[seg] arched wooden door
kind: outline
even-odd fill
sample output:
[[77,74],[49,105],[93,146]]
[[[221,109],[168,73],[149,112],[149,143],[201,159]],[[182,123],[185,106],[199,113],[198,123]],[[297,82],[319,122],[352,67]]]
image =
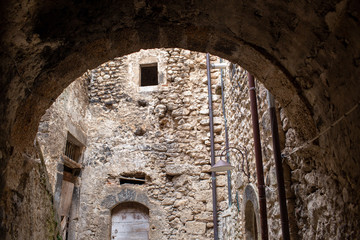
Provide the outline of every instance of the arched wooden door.
[[127,202],[119,205],[112,210],[112,221],[111,240],[149,240],[149,209],[141,204],[133,202]]

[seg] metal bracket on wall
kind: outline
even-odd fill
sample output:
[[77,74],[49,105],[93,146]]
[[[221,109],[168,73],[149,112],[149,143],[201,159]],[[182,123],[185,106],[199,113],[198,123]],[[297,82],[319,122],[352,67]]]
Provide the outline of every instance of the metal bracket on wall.
[[[224,149],[223,149],[218,156],[222,161],[222,158],[227,156],[227,152],[230,154],[232,152],[236,154],[237,156],[241,156],[241,163],[239,167],[239,170],[244,173],[244,174],[248,179],[249,182],[251,177],[250,173],[249,164],[247,158],[247,151],[244,147],[243,151],[241,150],[237,147],[229,147]],[[246,163],[246,168],[245,166]]]

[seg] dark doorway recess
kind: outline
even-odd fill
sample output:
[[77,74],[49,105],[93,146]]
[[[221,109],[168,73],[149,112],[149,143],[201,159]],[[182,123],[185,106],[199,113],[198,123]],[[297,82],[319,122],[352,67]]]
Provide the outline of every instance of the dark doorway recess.
[[157,64],[155,63],[156,64],[142,65],[140,66],[141,70],[141,86],[153,86],[158,85],[158,75]]
[[252,202],[251,201],[247,201],[245,209],[245,224],[246,240],[254,240],[258,239],[257,220],[256,218],[254,206]]

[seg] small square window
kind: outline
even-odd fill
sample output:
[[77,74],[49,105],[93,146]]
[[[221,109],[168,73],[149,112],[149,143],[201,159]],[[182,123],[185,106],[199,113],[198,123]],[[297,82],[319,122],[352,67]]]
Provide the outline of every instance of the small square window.
[[74,142],[67,141],[66,144],[65,155],[72,160],[76,161],[76,163],[79,159],[81,152],[80,147],[73,143]]
[[156,63],[154,64],[141,65],[140,67],[141,69],[141,86],[154,86],[158,85],[158,75],[157,64]]
[[69,133],[68,134],[66,144],[65,152],[65,156],[66,156],[70,159],[78,163],[82,153],[82,147],[80,143],[74,136]]

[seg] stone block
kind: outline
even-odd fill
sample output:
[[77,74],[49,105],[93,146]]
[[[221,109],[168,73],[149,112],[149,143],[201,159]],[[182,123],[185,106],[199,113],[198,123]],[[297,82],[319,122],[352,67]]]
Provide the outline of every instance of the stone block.
[[152,149],[155,151],[162,152],[166,152],[167,151],[167,147],[163,145],[158,144],[154,144],[153,146],[152,144]]
[[175,201],[175,199],[171,198],[166,198],[162,201],[162,205],[166,206],[173,205]]
[[205,234],[206,230],[206,223],[194,221],[188,221],[190,222],[186,222],[185,227],[186,232],[190,233],[191,234],[198,234],[200,235]]
[[180,108],[180,109],[173,110],[171,114],[172,114],[172,116],[176,117],[181,116],[185,116],[189,115],[190,111],[188,109],[184,108]]
[[161,118],[165,117],[167,109],[167,107],[165,105],[161,104],[160,104],[156,106],[154,110],[155,115],[156,115],[160,118]]
[[186,199],[179,199],[181,200],[176,200],[174,203],[174,207],[179,207],[177,208],[184,207],[186,204],[187,206],[188,200]]
[[209,165],[203,165],[201,168],[201,172],[204,173],[209,173],[210,171],[211,166]]
[[200,122],[200,125],[203,126],[209,126],[209,120],[207,117],[206,119],[202,119]]
[[221,125],[223,122],[224,121],[222,117],[214,117],[213,120],[214,125]]
[[213,220],[213,217],[212,212],[204,212],[199,214],[198,213],[195,217],[195,220],[198,221],[209,222]]
[[165,171],[167,175],[172,176],[176,176],[181,175],[185,173],[187,169],[187,167],[183,165],[178,164],[174,165],[176,164],[172,165],[168,165],[165,167]]
[[194,216],[191,210],[190,209],[187,209],[183,210],[180,216],[180,218],[181,222],[185,223],[189,221],[192,221],[194,218]]
[[107,195],[109,196],[106,196],[104,200],[101,202],[101,206],[108,208],[110,208],[116,204],[116,196],[112,195]]
[[223,187],[227,185],[227,176],[225,175],[221,175],[223,176],[217,176],[216,179],[216,186],[219,187]]
[[184,175],[179,175],[181,176],[175,176],[173,179],[174,187],[178,188],[185,185],[188,181],[188,176]]
[[209,109],[207,108],[203,108],[205,109],[201,109],[199,113],[202,115],[209,115]]
[[195,196],[195,200],[203,202],[208,202],[206,201],[211,200],[212,192],[212,190],[204,190],[202,191],[197,191],[196,195]]

